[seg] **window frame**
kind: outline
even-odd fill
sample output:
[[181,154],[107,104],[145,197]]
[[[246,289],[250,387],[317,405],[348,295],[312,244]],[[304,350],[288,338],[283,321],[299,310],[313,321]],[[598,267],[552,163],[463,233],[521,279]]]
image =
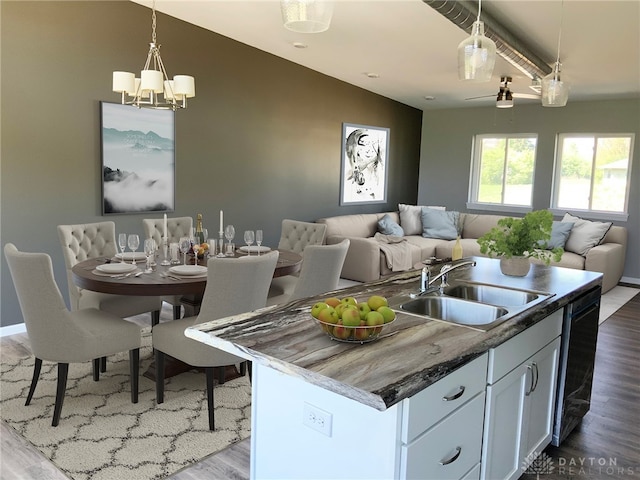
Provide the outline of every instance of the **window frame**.
[[[633,157],[635,140],[635,133],[567,133],[557,133],[555,147],[551,194],[549,210],[556,215],[563,215],[568,211],[575,215],[582,216],[598,220],[610,220],[627,221],[628,217],[629,198],[632,174]],[[624,205],[624,211],[618,212],[599,210],[562,207],[558,206],[559,192],[561,181],[561,171],[562,167],[561,162],[564,143],[564,138],[593,138],[595,146],[592,159],[592,175],[590,189],[590,197],[593,197],[593,189],[594,185],[593,172],[595,168],[595,161],[597,154],[597,147],[598,139],[603,138],[630,138],[629,161],[627,170],[626,187]]]
[[[468,194],[468,200],[466,205],[468,209],[504,212],[526,213],[533,210],[533,197],[538,148],[539,135],[536,133],[493,133],[489,134],[477,134],[473,136],[472,143],[472,150]],[[532,172],[532,183],[531,196],[529,200],[529,205],[521,205],[505,203],[491,203],[479,202],[478,197],[480,186],[481,151],[478,147],[484,139],[496,139],[500,140],[521,139],[535,139],[535,148]],[[504,186],[507,178],[503,176],[503,197],[504,195]],[[506,161],[504,167],[506,170]]]

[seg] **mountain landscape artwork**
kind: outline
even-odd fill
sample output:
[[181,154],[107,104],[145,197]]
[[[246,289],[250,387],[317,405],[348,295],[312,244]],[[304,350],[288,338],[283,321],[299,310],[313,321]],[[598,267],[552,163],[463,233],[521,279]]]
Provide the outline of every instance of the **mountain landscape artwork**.
[[175,143],[174,112],[170,110],[140,109],[132,106],[101,102],[102,174],[103,214],[113,214],[175,211]]

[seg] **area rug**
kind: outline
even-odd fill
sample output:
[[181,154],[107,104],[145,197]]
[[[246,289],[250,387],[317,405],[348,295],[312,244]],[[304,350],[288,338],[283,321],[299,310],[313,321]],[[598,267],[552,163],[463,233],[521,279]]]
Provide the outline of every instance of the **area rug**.
[[[155,382],[140,376],[139,404],[130,403],[130,390],[128,353],[108,357],[108,368],[97,383],[92,380],[91,362],[70,365],[68,385],[59,426],[51,427],[55,395],[57,368],[55,363],[43,362],[42,372],[31,405],[24,406],[33,370],[33,358],[11,359],[2,354],[0,377],[0,417],[32,444],[73,480],[111,480],[121,478],[147,480],[163,478],[250,435],[251,387],[247,376],[242,377],[214,386],[216,431],[209,431],[204,374],[188,372],[169,379],[165,387],[165,402],[155,406]],[[141,351],[141,371],[145,370],[152,360],[150,333],[143,334],[143,347]]]

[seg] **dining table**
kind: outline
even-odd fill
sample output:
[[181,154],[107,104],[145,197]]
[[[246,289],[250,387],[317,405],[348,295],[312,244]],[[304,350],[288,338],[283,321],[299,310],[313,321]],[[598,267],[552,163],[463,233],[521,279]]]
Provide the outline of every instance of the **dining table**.
[[[167,266],[161,265],[160,259],[156,259],[156,265],[150,272],[146,272],[146,258],[136,259],[136,268],[125,266],[133,261],[119,254],[115,257],[98,257],[87,259],[76,264],[72,269],[72,281],[80,288],[108,294],[140,296],[171,296],[180,295],[185,317],[198,315],[207,281],[206,271],[199,275],[182,275],[175,273],[177,267],[184,265],[183,261]],[[279,255],[274,272],[274,278],[297,273],[301,269],[302,255],[291,251],[278,249]],[[165,377],[169,377],[191,368],[174,359],[167,359],[165,370]],[[155,368],[153,362],[144,375],[155,381]],[[206,266],[207,260],[206,256],[198,259],[197,265]],[[233,258],[239,258],[247,254],[237,249]],[[129,271],[122,273],[117,264],[123,264]],[[187,258],[186,264],[194,265],[194,257]],[[227,380],[236,375],[232,373]],[[129,252],[129,257],[136,257]],[[231,261],[232,257],[224,257]]]

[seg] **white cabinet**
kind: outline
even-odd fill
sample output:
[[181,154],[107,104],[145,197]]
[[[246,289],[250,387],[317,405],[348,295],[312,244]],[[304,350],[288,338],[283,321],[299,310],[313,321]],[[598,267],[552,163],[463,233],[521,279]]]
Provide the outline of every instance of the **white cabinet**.
[[562,320],[562,311],[558,311],[489,353],[489,368],[483,444],[481,479],[518,479],[526,466],[525,461],[530,454],[538,453],[551,442],[552,425]]

